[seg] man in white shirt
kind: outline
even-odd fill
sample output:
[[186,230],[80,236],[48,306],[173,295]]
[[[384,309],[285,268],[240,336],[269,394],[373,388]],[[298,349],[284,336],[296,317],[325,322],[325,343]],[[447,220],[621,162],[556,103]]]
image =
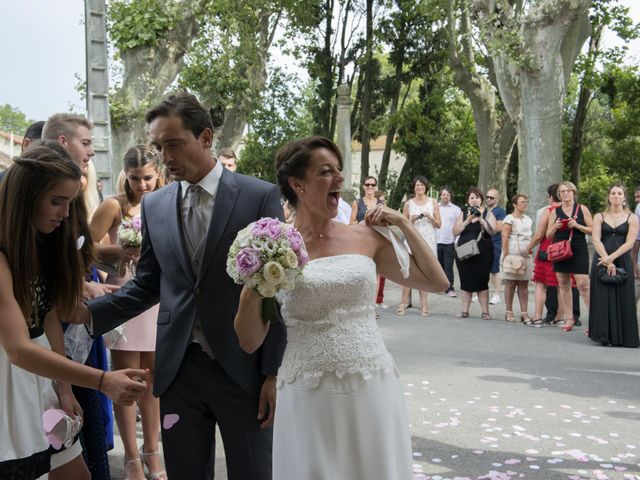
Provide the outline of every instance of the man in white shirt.
[[351,206],[340,197],[339,200],[338,211],[337,215],[332,220],[348,225],[350,224],[350,219],[352,211]]
[[440,209],[441,227],[436,230],[437,250],[438,260],[444,271],[449,281],[449,286],[445,292],[450,297],[457,297],[454,288],[454,278],[453,267],[455,256],[454,244],[455,240],[452,230],[457,218],[461,214],[461,209],[452,203],[453,193],[449,187],[442,187],[440,194],[440,201],[439,205]]

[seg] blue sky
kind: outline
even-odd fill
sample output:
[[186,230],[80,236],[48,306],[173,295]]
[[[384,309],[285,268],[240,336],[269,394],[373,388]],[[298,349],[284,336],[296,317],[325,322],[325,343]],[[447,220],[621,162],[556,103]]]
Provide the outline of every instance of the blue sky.
[[[84,104],[75,88],[78,74],[84,79],[85,73],[84,22],[84,2],[80,0],[0,0],[0,43],[3,47],[0,74],[0,105],[7,103],[17,107],[31,119],[36,120],[44,119],[54,113],[67,110],[84,111]],[[640,0],[622,0],[630,8],[635,22],[640,21]],[[636,41],[632,47],[631,61],[640,65],[640,41]],[[614,37],[610,35],[607,40],[610,44]]]

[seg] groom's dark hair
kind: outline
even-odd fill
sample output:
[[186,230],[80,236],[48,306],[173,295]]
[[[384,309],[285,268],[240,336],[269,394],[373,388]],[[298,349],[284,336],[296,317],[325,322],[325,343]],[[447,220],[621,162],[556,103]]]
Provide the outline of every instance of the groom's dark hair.
[[276,155],[277,181],[283,195],[291,206],[296,206],[297,201],[297,197],[294,191],[289,185],[288,180],[291,177],[299,179],[304,178],[313,151],[322,148],[326,148],[336,155],[341,169],[343,165],[341,152],[335,143],[327,138],[320,136],[312,136],[289,143],[280,148]]
[[184,127],[192,132],[197,139],[206,128],[213,130],[212,122],[209,114],[207,110],[198,100],[195,96],[187,92],[183,92],[175,94],[171,94],[164,98],[159,104],[155,106],[146,113],[145,118],[146,123],[149,124],[158,117],[162,117],[177,116],[181,118]]

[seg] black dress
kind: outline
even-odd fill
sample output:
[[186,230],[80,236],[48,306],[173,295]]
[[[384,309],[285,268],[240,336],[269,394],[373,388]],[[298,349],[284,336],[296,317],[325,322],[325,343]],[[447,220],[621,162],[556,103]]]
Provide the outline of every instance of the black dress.
[[[606,345],[630,347],[638,347],[640,344],[635,304],[633,265],[631,255],[628,250],[626,253],[614,260],[615,268],[622,267],[627,271],[627,278],[622,284],[616,285],[605,284],[600,281],[598,275],[598,256],[594,255],[591,268],[590,280],[591,284],[590,295],[589,328],[589,336],[593,341]],[[601,239],[607,253],[612,253],[625,243],[629,227],[628,218],[625,222],[614,228],[607,224],[603,218]]]
[[[567,260],[560,262],[553,262],[554,272],[580,274],[589,274],[589,254],[585,233],[575,228],[572,229],[558,230],[554,236],[553,243],[563,240],[568,240],[573,229],[573,234],[571,241],[571,245],[573,257]],[[582,207],[576,203],[577,209],[577,215],[576,222],[581,225],[586,226]],[[557,219],[566,219],[571,218],[563,212],[562,206],[558,206],[555,211]]]
[[[468,292],[477,292],[488,290],[488,286],[491,268],[493,261],[493,244],[490,236],[483,232],[478,243],[480,254],[463,261],[456,256],[456,263],[460,277],[461,289]],[[480,221],[467,225],[459,237],[457,244],[461,245],[477,238],[481,231]],[[486,220],[488,212],[485,208],[482,217]],[[463,220],[467,219],[467,211],[463,211]]]

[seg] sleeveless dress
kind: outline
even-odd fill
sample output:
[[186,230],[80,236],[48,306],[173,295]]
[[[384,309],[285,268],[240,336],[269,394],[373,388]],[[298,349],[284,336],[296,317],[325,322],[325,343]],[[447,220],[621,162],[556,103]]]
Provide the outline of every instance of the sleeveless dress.
[[[359,222],[363,221],[365,216],[368,209],[366,204],[363,198],[360,198],[357,202],[357,206],[356,221]],[[384,204],[383,200],[377,199],[376,200],[376,205]]]
[[[598,276],[598,255],[593,255],[590,278],[591,287],[590,291],[589,336],[593,341],[606,345],[630,347],[638,347],[640,344],[635,304],[633,265],[630,250],[613,261],[616,267],[623,267],[627,272],[627,279],[620,285],[611,285],[602,283]],[[601,233],[601,239],[607,253],[612,253],[625,243],[629,227],[628,220],[613,229],[603,218]]]
[[[479,254],[466,260],[462,261],[456,256],[456,264],[460,277],[461,289],[468,292],[477,292],[487,290],[494,254],[493,243],[491,238],[484,230],[478,243],[479,249]],[[477,239],[482,227],[479,222],[468,224],[459,236],[458,245],[462,245],[469,241]],[[487,217],[488,211],[485,209],[483,213],[483,219]],[[463,211],[463,220],[467,219],[467,211]]]
[[[577,229],[574,228],[571,244],[573,255],[570,259],[560,262],[553,262],[553,268],[555,272],[579,274],[589,274],[589,253],[585,234]],[[553,240],[554,243],[562,240],[568,240],[571,233],[571,229],[557,231]],[[578,204],[576,222],[584,226],[585,222],[582,208]],[[556,218],[563,219],[571,218],[563,212],[562,206],[558,206],[555,211],[556,213]]]
[[[146,311],[122,324],[124,335],[118,340],[107,347],[112,350],[118,350],[142,352],[151,352],[155,351],[156,343],[157,321],[159,305],[155,305]],[[107,275],[106,284],[124,285],[132,276],[128,271],[123,277],[111,274]],[[112,245],[117,245],[118,241],[117,234],[119,225],[109,230],[108,235]],[[129,218],[124,216],[123,220]]]
[[[4,349],[0,348],[0,424],[0,479],[31,480],[48,477],[47,472],[66,463],[80,455],[82,451],[80,442],[76,441],[72,446],[59,452],[50,447],[46,439],[42,425],[42,415],[48,408],[60,408],[60,404],[50,379],[29,372],[11,363]],[[34,305],[40,319],[44,318],[51,308],[48,289],[46,280],[42,276],[33,283]],[[42,322],[38,325],[32,318],[28,327],[31,341],[47,349],[52,349],[45,334]]]
[[407,410],[394,362],[386,348],[376,323],[374,306],[371,301],[376,289],[376,266],[371,258],[358,254],[344,254],[311,260],[304,269],[295,289],[278,295],[288,335],[287,344],[278,374],[278,399],[275,415],[273,457],[273,479],[362,480],[368,479],[407,480],[412,479],[412,453]]
[[[552,262],[540,259],[540,252],[546,252],[549,245],[553,242],[544,235],[542,239],[534,260],[534,269],[532,281],[550,287],[557,287],[558,283],[553,266]],[[549,214],[557,207],[553,205],[548,207]]]
[[[413,225],[420,234],[425,240],[433,252],[437,254],[437,250],[436,229],[432,223],[426,218],[422,218],[415,221]],[[433,216],[434,212],[434,202],[430,197],[425,205],[419,205],[412,199],[408,200],[409,212],[410,215],[418,215],[427,213]]]
[[527,281],[531,279],[533,268],[533,264],[531,258],[528,254],[527,248],[532,236],[532,219],[526,215],[523,215],[523,218],[518,218],[510,214],[503,219],[503,224],[508,224],[512,227],[508,242],[508,251],[504,254],[524,256],[526,260],[526,272],[520,275],[513,273],[502,272],[502,277],[504,280]]

